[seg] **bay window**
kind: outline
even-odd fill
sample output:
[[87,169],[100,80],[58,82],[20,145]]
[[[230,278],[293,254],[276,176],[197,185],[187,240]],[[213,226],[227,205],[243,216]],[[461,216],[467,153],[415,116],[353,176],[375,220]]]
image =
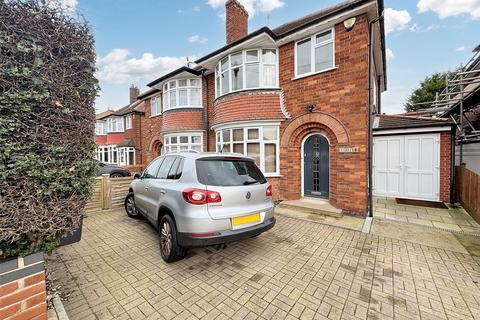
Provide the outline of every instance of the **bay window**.
[[124,121],[123,117],[108,117],[107,120],[108,132],[124,132]]
[[104,121],[96,121],[95,132],[96,135],[106,135],[107,133],[107,123]]
[[202,107],[202,103],[201,84],[201,79],[195,78],[193,79],[187,79],[173,80],[168,82],[164,84],[163,89],[163,103],[164,111],[171,109],[180,108],[195,108]]
[[216,132],[217,152],[231,152],[238,153],[253,158],[255,162],[265,175],[270,176],[279,174],[279,127],[275,125],[267,125],[255,127],[235,127],[218,130]]
[[126,166],[131,165],[135,165],[135,147],[118,147],[115,145],[110,145],[108,146],[98,146],[97,148],[95,157],[98,161],[109,164],[121,165]]
[[295,51],[295,76],[298,77],[304,76],[329,70],[335,67],[334,29],[330,29],[330,30],[315,34],[305,39],[296,42]]
[[252,50],[245,50],[234,53],[223,58],[217,65],[215,69],[215,91],[216,97],[232,92],[246,89],[263,88],[273,88],[278,87],[278,76],[277,49],[254,49]]
[[199,132],[199,133],[170,134],[164,134],[164,153],[168,153],[184,151],[193,150],[201,152],[203,151],[203,133]]
[[161,95],[158,95],[151,98],[151,117],[156,116],[161,114],[160,96]]

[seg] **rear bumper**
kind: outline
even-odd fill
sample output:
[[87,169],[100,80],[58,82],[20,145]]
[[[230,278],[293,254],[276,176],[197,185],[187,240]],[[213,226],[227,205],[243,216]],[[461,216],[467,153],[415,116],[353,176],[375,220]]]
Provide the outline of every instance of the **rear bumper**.
[[194,237],[189,233],[177,233],[177,240],[180,246],[187,248],[209,246],[227,243],[240,240],[247,239],[260,234],[270,229],[274,226],[276,221],[275,216],[266,220],[261,224],[239,230],[229,230],[221,232],[220,235],[209,237]]

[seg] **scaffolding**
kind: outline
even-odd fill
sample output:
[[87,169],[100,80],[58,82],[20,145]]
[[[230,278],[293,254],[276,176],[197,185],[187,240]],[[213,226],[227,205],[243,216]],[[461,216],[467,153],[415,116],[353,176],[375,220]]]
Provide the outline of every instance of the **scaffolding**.
[[456,132],[455,141],[460,150],[460,161],[462,161],[463,149],[463,144],[470,143],[480,143],[480,130],[474,126],[466,115],[475,111],[480,104],[480,45],[473,50],[474,55],[465,65],[460,67],[454,74],[446,77],[446,88],[441,92],[437,92],[435,101],[413,104],[420,107],[423,113],[429,114],[434,117],[449,118],[453,121],[457,128]]

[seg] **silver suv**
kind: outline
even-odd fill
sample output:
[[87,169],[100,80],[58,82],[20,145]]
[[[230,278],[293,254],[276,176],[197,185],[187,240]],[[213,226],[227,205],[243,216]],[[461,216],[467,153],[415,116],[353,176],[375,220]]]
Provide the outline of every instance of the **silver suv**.
[[254,237],[273,227],[276,221],[273,215],[272,188],[256,165],[253,160],[238,154],[200,153],[185,152],[160,156],[150,163],[141,176],[137,174],[131,184],[125,202],[125,210],[130,217],[145,216],[159,231],[161,257],[168,263],[182,259],[187,254],[187,248],[202,246],[219,245],[238,240]]

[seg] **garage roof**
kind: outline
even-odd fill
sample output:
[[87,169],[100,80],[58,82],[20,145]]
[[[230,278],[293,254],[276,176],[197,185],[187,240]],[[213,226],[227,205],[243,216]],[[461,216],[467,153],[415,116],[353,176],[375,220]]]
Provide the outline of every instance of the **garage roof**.
[[394,115],[376,115],[374,121],[373,130],[382,130],[401,129],[410,128],[433,127],[451,126],[455,125],[448,119],[442,118],[435,118],[416,116]]

